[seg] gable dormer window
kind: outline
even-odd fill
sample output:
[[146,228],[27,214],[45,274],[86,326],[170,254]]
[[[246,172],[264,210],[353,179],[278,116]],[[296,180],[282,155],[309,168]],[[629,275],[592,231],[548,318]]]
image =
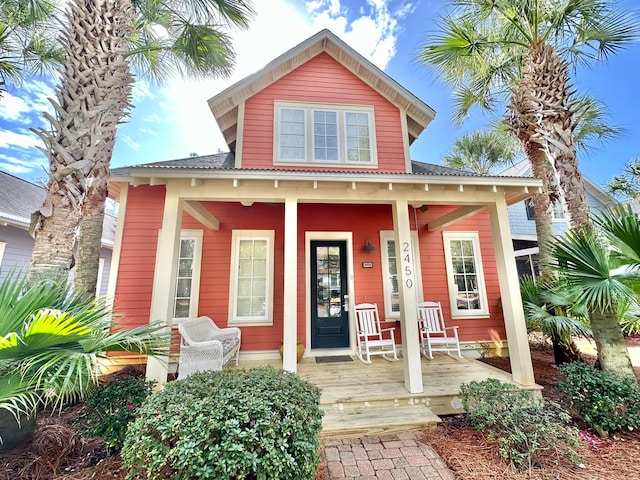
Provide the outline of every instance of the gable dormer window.
[[274,162],[282,164],[308,164],[313,163],[343,165],[376,166],[373,107],[286,103],[276,102],[275,115]]

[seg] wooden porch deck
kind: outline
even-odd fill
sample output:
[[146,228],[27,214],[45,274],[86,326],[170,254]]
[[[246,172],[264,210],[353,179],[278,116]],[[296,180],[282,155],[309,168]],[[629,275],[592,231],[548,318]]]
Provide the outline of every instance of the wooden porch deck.
[[[363,364],[354,355],[351,362],[317,363],[314,358],[304,358],[298,365],[298,375],[321,388],[321,407],[325,412],[323,423],[323,434],[330,436],[351,436],[361,434],[378,434],[433,425],[441,420],[436,416],[463,412],[462,403],[458,395],[460,386],[464,383],[492,378],[517,385],[513,382],[510,374],[474,359],[450,357],[444,354],[437,354],[433,360],[422,359],[424,393],[411,394],[404,388],[404,361],[390,362],[374,356],[370,365]],[[245,368],[268,364],[281,368],[281,361],[240,361],[240,367]],[[530,390],[538,390],[542,387],[534,386]]]

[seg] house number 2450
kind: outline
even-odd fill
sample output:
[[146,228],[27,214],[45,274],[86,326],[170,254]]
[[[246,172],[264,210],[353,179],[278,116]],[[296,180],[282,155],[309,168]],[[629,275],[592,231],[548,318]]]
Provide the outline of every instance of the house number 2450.
[[405,277],[407,277],[405,280],[405,285],[408,289],[413,287],[413,281],[412,277],[413,273],[412,271],[411,250],[409,242],[403,242],[402,247],[402,260],[404,264],[404,268],[403,269]]

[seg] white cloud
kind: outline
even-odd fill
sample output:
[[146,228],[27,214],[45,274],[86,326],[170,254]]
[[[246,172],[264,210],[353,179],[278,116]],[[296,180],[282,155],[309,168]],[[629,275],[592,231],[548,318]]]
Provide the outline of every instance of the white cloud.
[[34,169],[11,163],[0,162],[0,170],[13,174],[17,175],[31,172]]
[[0,102],[0,118],[9,121],[21,124],[28,124],[31,126],[45,125],[45,121],[41,114],[45,111],[51,112],[53,108],[48,98],[55,96],[55,90],[46,82],[35,80],[23,83],[21,88],[15,88],[4,93]]
[[155,95],[152,93],[151,88],[149,81],[142,79],[140,79],[135,82],[132,92],[133,101],[137,104],[141,102],[146,99],[154,99]]
[[21,159],[14,155],[0,154],[0,169],[15,174],[22,174],[32,172],[38,168],[44,174],[43,166],[44,168],[45,160],[43,156],[37,157],[34,156],[32,151],[28,150],[21,152]]
[[121,137],[124,142],[132,149],[136,151],[139,151],[140,147],[140,143],[136,142],[131,136],[127,135],[122,135]]
[[19,129],[18,132],[10,131],[0,131],[0,145],[24,148],[32,148],[41,145],[40,139],[34,134],[23,129]]
[[142,119],[146,122],[159,124],[164,122],[162,118],[157,114],[154,113],[152,114],[147,115]]
[[159,134],[155,131],[150,129],[144,128],[139,128],[140,132],[144,134],[153,136],[157,136]]
[[13,95],[8,92],[4,92],[0,101],[0,118],[10,121],[15,121],[20,119],[23,114],[30,112],[26,102],[22,98]]

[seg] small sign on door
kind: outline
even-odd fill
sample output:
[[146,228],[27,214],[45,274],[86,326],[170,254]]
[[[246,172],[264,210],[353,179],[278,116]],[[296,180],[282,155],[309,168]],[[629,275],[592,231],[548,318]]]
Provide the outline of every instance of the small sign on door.
[[373,266],[373,262],[362,262],[362,267],[365,268],[372,268]]

